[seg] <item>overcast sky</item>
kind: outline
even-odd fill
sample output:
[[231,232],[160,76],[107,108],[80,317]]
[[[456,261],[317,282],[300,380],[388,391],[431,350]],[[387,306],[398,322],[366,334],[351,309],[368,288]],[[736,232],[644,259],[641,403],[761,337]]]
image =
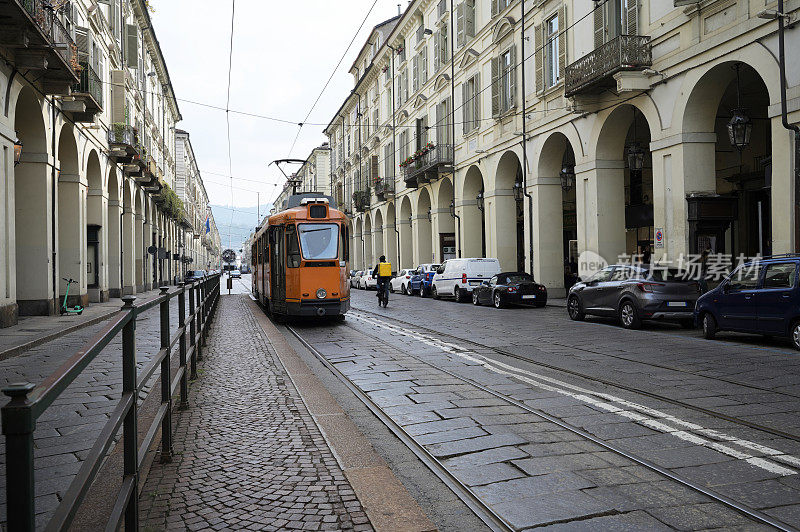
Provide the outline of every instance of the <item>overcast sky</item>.
[[[188,131],[210,200],[217,205],[256,206],[256,191],[260,192],[262,205],[274,197],[285,179],[274,166],[267,167],[271,160],[288,157],[298,126],[230,113],[232,170],[229,174],[225,111],[194,105],[189,100],[226,108],[232,0],[150,0],[154,26],[164,54],[183,118],[178,127]],[[375,0],[236,0],[230,99],[230,109],[289,120],[295,123],[302,121]],[[327,125],[354,84],[348,70],[372,28],[378,23],[397,14],[398,0],[379,0],[308,121]],[[323,125],[305,125],[290,157],[305,158],[312,148],[324,142]],[[251,180],[235,179],[232,198],[229,179],[225,175]],[[228,220],[217,220],[220,227]]]

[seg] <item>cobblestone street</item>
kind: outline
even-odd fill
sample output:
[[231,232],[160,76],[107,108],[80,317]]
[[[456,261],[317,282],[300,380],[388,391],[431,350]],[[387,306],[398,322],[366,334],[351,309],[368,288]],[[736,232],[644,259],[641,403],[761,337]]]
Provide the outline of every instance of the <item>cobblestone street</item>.
[[372,530],[365,512],[323,437],[247,306],[247,295],[223,296],[209,339],[204,363],[200,367],[201,377],[191,388],[189,409],[179,413],[174,443],[175,455],[170,463],[160,464],[157,457],[148,476],[141,498],[143,525],[152,529],[198,530],[203,528],[268,530],[289,529],[320,530]]

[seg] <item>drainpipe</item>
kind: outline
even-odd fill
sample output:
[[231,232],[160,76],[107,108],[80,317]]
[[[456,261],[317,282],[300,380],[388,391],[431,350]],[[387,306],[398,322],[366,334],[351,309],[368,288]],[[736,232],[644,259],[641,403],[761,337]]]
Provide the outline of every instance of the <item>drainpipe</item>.
[[[795,133],[795,143],[800,142],[800,129],[797,125],[789,124],[788,120],[786,86],[785,63],[785,30],[784,7],[784,0],[778,0],[777,10],[778,12],[778,33],[779,55],[779,69],[781,100],[781,115],[783,127]],[[795,251],[800,251],[800,209],[797,207],[800,202],[800,173],[795,167],[795,219],[794,223],[795,235]],[[796,168],[800,162],[795,161]]]
[[[395,158],[396,156],[396,118],[395,107],[394,70],[395,48],[387,43],[387,47],[391,50],[390,58],[391,78],[392,82],[391,99],[392,123],[392,161],[393,182],[396,192],[397,186],[397,181],[395,173],[397,166]],[[399,222],[397,206],[397,197],[395,193],[394,210],[395,208],[395,223],[396,243],[398,262],[397,267],[399,272],[401,261],[401,248],[400,233],[398,228]]]
[[457,221],[456,234],[456,241],[457,257],[461,257],[460,235],[461,225],[460,217],[455,212],[455,191],[456,179],[455,170],[456,166],[455,157],[455,83],[454,74],[455,64],[454,49],[456,34],[457,34],[454,23],[454,0],[451,0],[450,7],[450,32],[449,39],[450,43],[451,79],[451,148],[453,151],[453,173],[452,192],[453,210],[454,216]]
[[53,283],[54,305],[54,313],[58,312],[58,301],[59,297],[58,290],[58,274],[56,269],[57,251],[57,229],[56,225],[57,207],[57,178],[55,162],[56,154],[56,145],[55,141],[56,125],[56,115],[55,96],[50,100],[51,106],[51,122],[52,126],[51,143],[51,147],[54,159],[54,163],[51,166],[51,193],[52,197],[51,218],[52,244],[52,271]]
[[526,13],[525,0],[521,0],[522,11],[521,22],[521,52],[522,62],[521,69],[522,79],[521,83],[522,97],[522,115],[523,119],[522,128],[523,173],[523,194],[527,197],[529,204],[529,251],[530,273],[534,278],[534,255],[533,234],[534,226],[533,219],[534,215],[533,210],[533,197],[528,191],[527,130],[525,67],[525,17]]

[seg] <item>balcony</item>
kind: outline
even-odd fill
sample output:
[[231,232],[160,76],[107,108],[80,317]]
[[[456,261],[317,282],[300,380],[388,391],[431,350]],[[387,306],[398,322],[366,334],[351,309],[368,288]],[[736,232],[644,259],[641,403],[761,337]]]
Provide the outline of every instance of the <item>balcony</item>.
[[622,35],[613,39],[566,67],[565,76],[565,97],[571,97],[581,94],[597,93],[610,87],[616,87],[616,82],[613,77],[617,72],[641,70],[648,68],[652,65],[652,58],[650,36]]
[[134,127],[123,123],[113,123],[108,131],[109,155],[115,161],[124,165],[124,170],[130,173],[135,173],[145,167],[145,162],[143,158],[144,150],[140,144],[139,140],[138,133]]
[[381,200],[385,200],[393,196],[395,191],[395,185],[393,179],[385,178],[378,178],[374,184],[374,191],[376,196]]
[[[0,5],[0,45],[10,49],[14,57],[9,58],[13,66],[20,70],[33,70],[33,77],[39,79],[43,91],[47,94],[69,94],[70,88],[79,81],[79,68],[77,47],[67,30],[55,14],[48,0],[1,0]],[[66,9],[72,9],[71,3],[67,2]]]
[[[72,94],[75,99],[71,102],[64,102],[65,110],[72,111],[73,119],[78,122],[93,122],[95,115],[102,111],[103,107],[103,85],[98,75],[87,61],[81,61],[80,81],[72,86]],[[68,104],[72,109],[68,108]]]
[[364,212],[368,210],[370,205],[370,192],[368,188],[367,190],[355,191],[352,196],[355,209],[359,212]]
[[449,173],[453,171],[454,154],[453,145],[442,144],[435,146],[429,144],[428,147],[424,148],[408,159],[401,164],[403,171],[403,177],[407,187],[416,188],[422,184],[438,179],[440,173]]

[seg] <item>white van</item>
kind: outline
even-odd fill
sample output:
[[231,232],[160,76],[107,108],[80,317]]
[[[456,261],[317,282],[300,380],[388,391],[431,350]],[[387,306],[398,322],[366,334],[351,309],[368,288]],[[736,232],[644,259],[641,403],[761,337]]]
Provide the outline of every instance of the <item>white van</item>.
[[443,296],[452,296],[458,301],[464,301],[468,300],[472,290],[486,280],[501,272],[499,260],[495,258],[457,258],[446,260],[439,268],[432,281],[432,296],[437,299]]

